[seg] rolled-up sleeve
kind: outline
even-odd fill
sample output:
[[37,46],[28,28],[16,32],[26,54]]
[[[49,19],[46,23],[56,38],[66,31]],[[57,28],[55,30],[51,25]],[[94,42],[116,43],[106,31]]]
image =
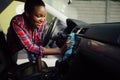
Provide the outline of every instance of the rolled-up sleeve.
[[18,21],[13,19],[12,22],[13,28],[15,31],[18,37],[25,48],[29,51],[35,53],[39,55],[43,55],[44,54],[44,50],[42,46],[39,46],[32,42],[28,36],[27,36],[25,32],[19,24],[19,22]]

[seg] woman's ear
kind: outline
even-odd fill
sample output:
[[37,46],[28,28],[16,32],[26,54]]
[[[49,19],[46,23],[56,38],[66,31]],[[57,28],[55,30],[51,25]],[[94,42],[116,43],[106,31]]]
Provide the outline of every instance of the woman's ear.
[[29,16],[29,15],[26,11],[25,14],[28,18]]

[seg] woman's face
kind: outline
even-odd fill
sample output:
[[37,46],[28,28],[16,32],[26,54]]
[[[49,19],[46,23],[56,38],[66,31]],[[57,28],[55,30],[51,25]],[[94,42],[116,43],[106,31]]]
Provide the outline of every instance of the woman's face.
[[42,22],[46,20],[46,10],[44,6],[35,6],[33,12],[29,14],[29,18],[28,18],[31,25],[35,26],[33,27],[38,27],[39,28],[42,24]]

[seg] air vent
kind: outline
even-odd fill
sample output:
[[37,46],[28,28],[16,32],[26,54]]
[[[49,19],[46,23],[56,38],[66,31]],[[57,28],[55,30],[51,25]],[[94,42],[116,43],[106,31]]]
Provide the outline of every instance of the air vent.
[[80,28],[77,32],[77,34],[83,34],[89,29],[87,28]]

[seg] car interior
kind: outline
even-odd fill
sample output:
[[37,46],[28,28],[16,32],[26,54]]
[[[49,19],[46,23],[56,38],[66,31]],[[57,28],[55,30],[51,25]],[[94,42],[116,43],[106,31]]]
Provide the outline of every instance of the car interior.
[[[120,78],[120,52],[120,22],[108,23],[99,23],[89,24],[79,20],[71,19],[68,18],[66,21],[67,25],[68,26],[62,30],[64,31],[59,31],[56,35],[52,35],[54,31],[56,27],[57,18],[55,17],[49,26],[50,27],[47,32],[45,36],[45,42],[43,42],[44,47],[45,45],[52,47],[53,43],[55,43],[57,47],[61,47],[65,41],[66,41],[71,33],[75,33],[75,44],[73,48],[72,49],[72,54],[65,59],[57,60],[54,67],[48,67],[48,66],[43,60],[41,65],[42,69],[40,72],[38,69],[38,64],[34,63],[27,62],[20,65],[14,64],[12,60],[11,53],[8,49],[7,47],[6,38],[4,33],[1,28],[0,31],[0,80],[70,80],[83,79],[85,80],[89,78],[90,79],[106,79],[119,80]],[[62,59],[64,56],[66,55],[62,55]],[[51,35],[47,35],[50,34],[52,34]]]
[[120,23],[118,22],[114,22],[116,23],[102,23],[92,24],[81,26],[76,35],[78,35],[80,38],[79,44],[76,49],[76,51],[74,57],[71,62],[67,76],[65,80],[82,79],[86,80],[86,79],[90,78],[89,79],[99,80],[103,79],[118,80],[120,79],[120,61],[119,57],[120,49],[120,42],[119,44],[120,36]]

